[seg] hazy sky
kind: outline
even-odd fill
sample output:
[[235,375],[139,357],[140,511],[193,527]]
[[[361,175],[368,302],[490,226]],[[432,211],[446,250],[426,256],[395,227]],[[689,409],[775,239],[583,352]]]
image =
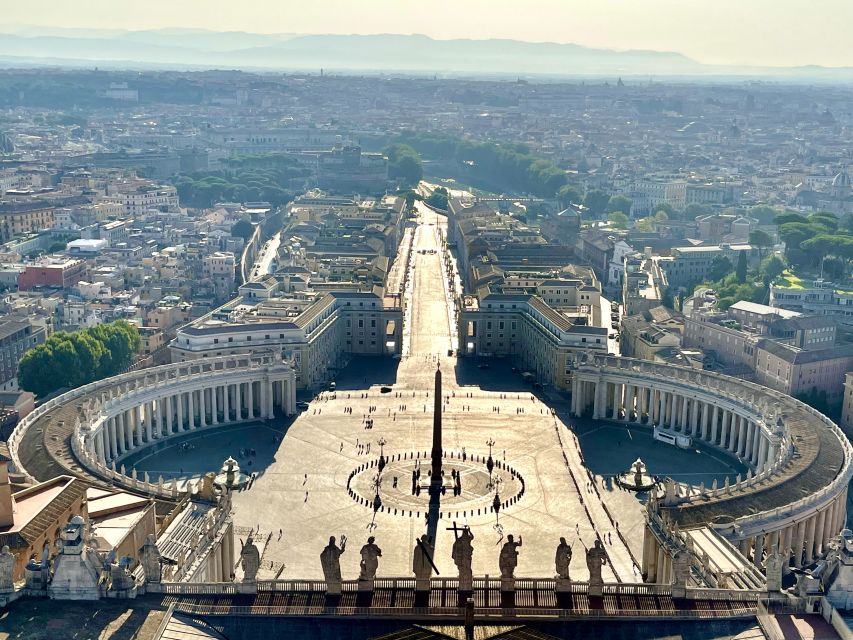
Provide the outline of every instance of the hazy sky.
[[829,66],[853,66],[853,0],[391,0],[145,0],[141,2],[125,0],[1,0],[0,24],[133,29],[180,27],[283,33],[422,33],[435,38],[509,38],[533,41],[572,42],[589,46],[679,51],[702,62],[769,65],[819,64]]

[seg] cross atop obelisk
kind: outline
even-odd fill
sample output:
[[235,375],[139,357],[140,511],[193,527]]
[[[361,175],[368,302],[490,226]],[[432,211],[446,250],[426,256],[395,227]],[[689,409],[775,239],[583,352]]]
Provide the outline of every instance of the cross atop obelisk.
[[431,489],[436,488],[440,491],[442,484],[441,472],[442,462],[442,386],[440,363],[435,374],[434,405],[433,428],[433,439],[431,455]]

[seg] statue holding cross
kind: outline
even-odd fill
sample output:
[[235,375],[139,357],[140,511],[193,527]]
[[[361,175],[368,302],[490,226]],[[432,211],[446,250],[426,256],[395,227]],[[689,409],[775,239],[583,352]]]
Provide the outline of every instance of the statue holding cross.
[[471,591],[473,587],[472,565],[473,551],[473,547],[472,542],[474,537],[468,526],[458,527],[454,521],[453,527],[448,527],[448,530],[453,530],[455,539],[452,549],[452,558],[457,567],[459,574],[459,591]]
[[413,571],[416,577],[416,591],[429,591],[429,583],[433,570],[439,576],[439,572],[433,561],[434,547],[428,535],[424,534],[420,539],[416,539],[416,545],[413,552]]

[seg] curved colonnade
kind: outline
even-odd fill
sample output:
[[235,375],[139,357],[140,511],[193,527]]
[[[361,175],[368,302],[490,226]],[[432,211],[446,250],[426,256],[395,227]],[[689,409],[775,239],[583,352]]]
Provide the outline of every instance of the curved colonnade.
[[828,542],[845,526],[847,486],[853,472],[853,449],[842,431],[829,419],[803,403],[765,387],[718,374],[614,356],[586,356],[574,367],[572,414],[629,424],[656,425],[669,433],[690,436],[742,461],[750,470],[746,477],[725,486],[673,492],[665,497],[659,508],[682,528],[709,524],[761,567],[764,556],[777,546],[798,568],[825,553]]
[[164,497],[177,497],[178,491],[177,480],[165,484],[162,479],[150,482],[147,472],[141,480],[134,470],[127,476],[122,460],[130,454],[174,437],[202,429],[274,418],[276,410],[288,416],[296,411],[295,373],[290,365],[268,354],[232,355],[162,366],[98,381],[62,395],[39,408],[18,425],[10,441],[10,453],[17,469],[30,475],[22,461],[20,447],[29,429],[41,421],[41,427],[60,431],[65,421],[51,422],[51,414],[66,405],[77,406],[70,441],[74,457],[89,472],[102,479],[134,490]]

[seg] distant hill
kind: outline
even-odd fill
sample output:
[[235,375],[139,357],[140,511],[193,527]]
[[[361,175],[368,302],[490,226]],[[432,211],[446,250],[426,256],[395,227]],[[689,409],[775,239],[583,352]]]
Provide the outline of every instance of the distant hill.
[[194,29],[171,29],[130,31],[25,27],[0,31],[0,61],[7,66],[22,64],[46,64],[194,68],[230,68],[307,71],[403,72],[416,74],[581,76],[646,75],[709,76],[722,75],[798,76],[829,79],[852,78],[852,70],[805,67],[794,69],[741,68],[704,65],[678,53],[640,50],[619,51],[586,47],[574,44],[538,43],[509,40],[438,40],[422,35],[327,35],[261,34],[241,32],[217,32]]

